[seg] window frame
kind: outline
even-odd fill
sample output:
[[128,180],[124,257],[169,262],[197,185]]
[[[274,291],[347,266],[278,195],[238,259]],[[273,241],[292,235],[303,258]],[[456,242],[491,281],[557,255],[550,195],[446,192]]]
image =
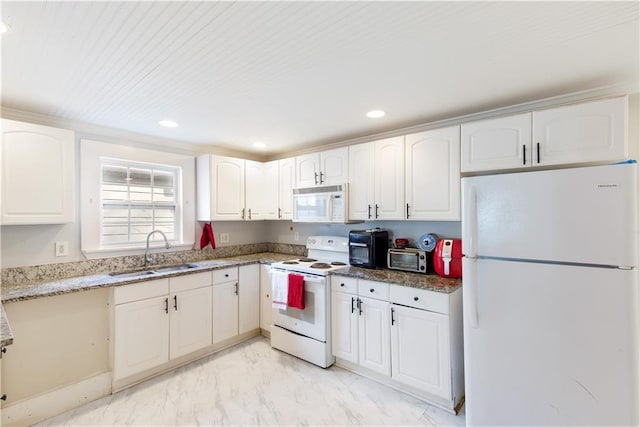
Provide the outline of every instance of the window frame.
[[194,248],[196,227],[195,214],[195,157],[168,151],[162,151],[158,148],[144,148],[128,145],[121,142],[104,142],[87,139],[80,139],[80,241],[81,251],[87,259],[95,259],[107,256],[119,256],[143,254],[146,242],[125,244],[103,245],[101,241],[102,229],[102,199],[101,195],[102,181],[102,172],[101,163],[102,159],[117,159],[125,162],[173,166],[181,168],[181,174],[178,193],[180,198],[178,206],[182,220],[171,248],[168,250],[164,248],[164,243],[158,240],[152,241],[150,246],[164,251],[176,251]]

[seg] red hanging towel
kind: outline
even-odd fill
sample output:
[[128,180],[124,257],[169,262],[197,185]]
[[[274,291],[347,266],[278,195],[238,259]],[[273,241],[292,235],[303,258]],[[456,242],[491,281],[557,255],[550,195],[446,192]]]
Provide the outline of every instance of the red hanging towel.
[[288,286],[287,307],[297,308],[301,310],[305,308],[304,299],[304,276],[296,274],[288,274]]
[[200,249],[205,248],[210,242],[212,249],[216,248],[215,240],[212,225],[209,223],[205,223],[203,227],[202,233],[200,241]]

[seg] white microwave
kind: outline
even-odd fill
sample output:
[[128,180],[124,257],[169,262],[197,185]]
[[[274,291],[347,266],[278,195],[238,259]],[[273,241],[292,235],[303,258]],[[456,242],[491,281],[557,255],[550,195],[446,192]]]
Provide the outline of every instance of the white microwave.
[[338,223],[348,223],[348,184],[299,188],[292,189],[293,197],[293,222]]

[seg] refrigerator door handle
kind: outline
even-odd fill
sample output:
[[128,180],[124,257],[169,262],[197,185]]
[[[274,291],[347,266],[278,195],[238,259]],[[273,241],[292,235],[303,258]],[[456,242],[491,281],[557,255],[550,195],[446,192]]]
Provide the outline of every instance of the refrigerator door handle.
[[464,285],[467,289],[467,294],[468,298],[465,300],[469,303],[462,306],[467,309],[466,310],[465,316],[467,324],[472,328],[477,329],[479,325],[478,315],[477,298],[478,289],[477,288],[477,259],[468,259],[468,263],[467,265],[471,267],[471,272],[465,272],[465,280]]
[[466,248],[464,255],[471,258],[475,258],[477,256],[476,249],[477,219],[477,199],[476,188],[471,184],[467,189],[467,193],[465,199],[466,205],[463,214],[463,224],[466,225],[467,231],[463,234],[467,241],[463,240],[463,244]]

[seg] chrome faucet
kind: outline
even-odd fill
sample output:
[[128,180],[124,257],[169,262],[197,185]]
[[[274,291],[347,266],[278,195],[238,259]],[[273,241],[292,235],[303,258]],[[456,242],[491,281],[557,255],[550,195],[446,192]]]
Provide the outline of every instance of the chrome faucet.
[[146,242],[145,257],[145,261],[144,266],[147,267],[153,260],[152,256],[149,253],[149,244],[151,235],[155,233],[160,233],[164,239],[165,243],[165,249],[169,249],[171,246],[168,241],[166,235],[160,230],[153,230],[147,235]]

